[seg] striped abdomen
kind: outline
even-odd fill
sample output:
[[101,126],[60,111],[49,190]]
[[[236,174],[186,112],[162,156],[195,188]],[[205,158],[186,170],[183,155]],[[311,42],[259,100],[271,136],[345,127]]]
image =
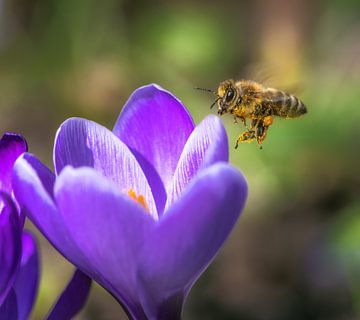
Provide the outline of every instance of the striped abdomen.
[[287,118],[293,118],[298,117],[306,113],[307,110],[303,102],[295,96],[279,90],[270,88],[265,91],[264,98],[268,101],[268,105],[272,107],[274,115]]

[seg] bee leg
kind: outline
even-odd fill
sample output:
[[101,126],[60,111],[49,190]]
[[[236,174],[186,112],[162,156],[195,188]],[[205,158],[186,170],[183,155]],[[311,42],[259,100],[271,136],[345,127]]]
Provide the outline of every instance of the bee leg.
[[237,124],[238,123],[237,118],[238,117],[234,116],[234,123]]
[[242,133],[238,138],[235,145],[235,149],[237,149],[240,142],[247,141],[245,142],[250,142],[256,138],[255,133],[255,131],[250,131],[250,130]]
[[263,122],[262,122],[257,126],[256,131],[256,138],[257,142],[259,145],[260,149],[262,149],[262,144],[265,139],[267,134],[268,126],[264,126]]
[[262,123],[263,122],[264,127],[270,127],[268,126],[272,125],[273,121],[273,117],[271,116],[267,116],[263,119]]
[[258,143],[260,147],[261,150],[262,148],[262,144],[266,137],[269,126],[273,123],[273,117],[271,116],[267,116],[261,120],[258,125],[256,131],[256,138]]
[[253,119],[251,123],[250,129],[248,130],[252,130],[258,125],[256,124],[260,121],[257,119]]
[[246,119],[243,117],[241,116],[239,117],[242,122],[245,127],[246,125]]

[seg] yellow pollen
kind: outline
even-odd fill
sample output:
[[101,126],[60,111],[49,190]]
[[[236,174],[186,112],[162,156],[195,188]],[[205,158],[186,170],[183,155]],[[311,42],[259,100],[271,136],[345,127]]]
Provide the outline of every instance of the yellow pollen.
[[139,194],[141,195],[137,196],[135,191],[131,188],[130,188],[128,192],[128,196],[140,204],[145,210],[149,212],[149,208],[143,195]]

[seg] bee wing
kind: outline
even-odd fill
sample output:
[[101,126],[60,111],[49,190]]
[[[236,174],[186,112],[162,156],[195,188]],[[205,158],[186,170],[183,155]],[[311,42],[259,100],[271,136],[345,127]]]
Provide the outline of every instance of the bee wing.
[[281,106],[283,102],[284,98],[282,92],[278,90],[273,89],[270,89],[259,92],[254,93],[254,98],[261,101],[261,104],[266,105],[270,105],[268,104],[279,106]]
[[265,87],[282,88],[280,89],[284,91],[294,95],[298,95],[304,91],[304,80],[299,81],[299,79],[294,80],[289,80],[289,76],[283,77],[281,76],[282,72],[281,73],[282,68],[278,65],[272,65],[261,63],[255,63],[253,64],[248,64],[245,68],[243,72],[242,77],[246,79],[252,79],[257,82],[262,84]]

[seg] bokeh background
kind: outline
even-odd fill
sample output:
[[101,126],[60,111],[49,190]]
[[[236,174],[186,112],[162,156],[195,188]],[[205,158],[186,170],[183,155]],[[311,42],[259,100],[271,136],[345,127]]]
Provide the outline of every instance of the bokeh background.
[[[222,117],[230,140],[231,162],[243,171],[249,182],[249,199],[240,221],[219,255],[192,290],[185,307],[184,319],[240,319],[245,320],[360,319],[360,126],[360,2],[345,0],[192,1],[42,0],[0,0],[0,129],[22,132],[28,140],[31,151],[52,168],[52,148],[55,132],[62,121],[71,116],[85,117],[111,128],[125,102],[133,90],[154,81],[178,96],[190,110],[197,123],[209,113],[213,97],[204,92],[193,90],[197,86],[216,89],[219,81],[230,78],[249,78],[296,93],[308,107],[308,115],[296,120],[276,120],[261,151],[255,143],[242,145],[236,150],[232,149],[236,139],[243,129],[242,124],[235,124],[230,116]],[[42,319],[70,277],[73,267],[66,261],[39,235],[43,268],[39,297],[32,319]],[[126,319],[120,307],[107,292],[98,286],[94,286],[88,303],[77,319]]]

